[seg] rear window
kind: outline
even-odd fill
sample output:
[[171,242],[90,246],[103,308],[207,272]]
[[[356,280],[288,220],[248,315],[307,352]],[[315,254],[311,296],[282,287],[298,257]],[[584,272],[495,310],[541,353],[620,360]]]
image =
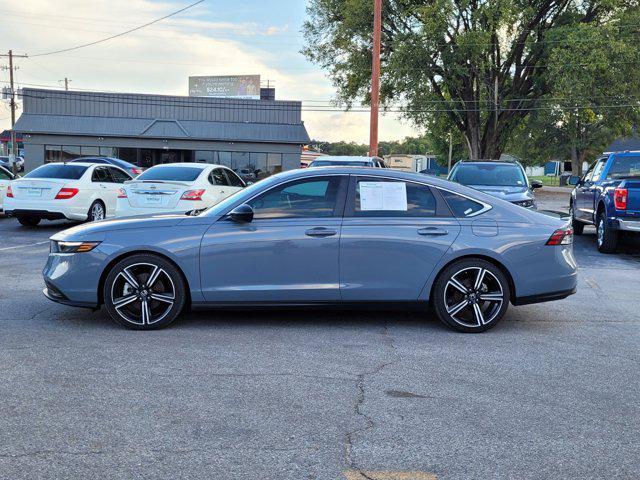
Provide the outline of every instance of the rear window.
[[372,162],[362,161],[315,161],[310,164],[311,167],[334,166],[361,166],[363,167],[368,166],[372,166]]
[[138,176],[136,180],[160,181],[195,181],[202,172],[204,170],[190,167],[161,167],[159,168],[152,168],[146,171],[139,176]]
[[636,177],[640,176],[640,156],[626,156],[622,157],[615,157],[614,161],[609,170],[608,177],[613,179],[627,177]]
[[447,203],[454,216],[458,218],[462,218],[471,217],[480,213],[485,209],[484,205],[469,198],[444,190],[439,190]]
[[453,173],[451,180],[464,185],[493,186],[526,186],[527,183],[521,168],[513,164],[488,164],[460,164]]
[[38,178],[43,179],[47,178],[76,180],[80,179],[89,167],[81,165],[63,164],[48,164],[37,168],[25,176],[25,178]]

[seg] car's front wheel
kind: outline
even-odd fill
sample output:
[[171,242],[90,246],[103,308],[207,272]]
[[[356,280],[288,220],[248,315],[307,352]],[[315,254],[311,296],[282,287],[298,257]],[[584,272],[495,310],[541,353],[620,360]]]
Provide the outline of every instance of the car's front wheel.
[[458,331],[472,333],[485,331],[495,326],[502,318],[507,310],[510,299],[510,291],[508,281],[504,273],[496,265],[481,259],[470,258],[458,261],[450,265],[439,275],[434,288],[433,304],[438,317],[449,326]]
[[116,264],[109,272],[105,281],[103,292],[104,303],[110,317],[119,324],[132,329],[147,330],[163,328],[174,322],[184,308],[186,300],[186,290],[185,283],[178,269],[170,262],[159,256],[147,254],[138,254],[124,259]]
[[584,223],[583,223],[576,219],[574,206],[572,201],[570,208],[570,214],[573,231],[575,235],[582,235],[584,230]]

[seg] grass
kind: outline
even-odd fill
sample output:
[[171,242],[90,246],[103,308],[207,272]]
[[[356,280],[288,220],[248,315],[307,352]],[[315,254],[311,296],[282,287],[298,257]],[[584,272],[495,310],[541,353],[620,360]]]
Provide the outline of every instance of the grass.
[[554,176],[529,176],[530,181],[531,180],[538,180],[542,182],[544,186],[560,186],[560,177]]

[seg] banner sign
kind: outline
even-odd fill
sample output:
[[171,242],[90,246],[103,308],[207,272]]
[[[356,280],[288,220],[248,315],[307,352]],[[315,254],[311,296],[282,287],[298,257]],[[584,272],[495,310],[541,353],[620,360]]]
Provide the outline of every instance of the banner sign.
[[243,75],[241,76],[205,76],[189,77],[189,96],[210,97],[237,98],[252,99],[260,99],[260,75]]

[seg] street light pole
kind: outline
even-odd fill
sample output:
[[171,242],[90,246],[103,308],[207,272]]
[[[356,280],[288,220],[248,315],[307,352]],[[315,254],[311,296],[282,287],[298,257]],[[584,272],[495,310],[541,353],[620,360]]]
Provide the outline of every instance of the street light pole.
[[16,103],[15,100],[14,75],[13,58],[13,54],[12,50],[9,50],[9,65],[10,81],[11,97],[10,101],[11,117],[11,145],[12,161],[12,171],[14,176],[16,176],[18,172],[17,163],[17,146],[15,128],[14,130],[15,122]]
[[378,132],[379,110],[380,78],[381,31],[382,15],[382,0],[374,0],[374,22],[373,41],[372,64],[371,99],[370,137],[370,147],[369,152],[370,156],[378,156]]

